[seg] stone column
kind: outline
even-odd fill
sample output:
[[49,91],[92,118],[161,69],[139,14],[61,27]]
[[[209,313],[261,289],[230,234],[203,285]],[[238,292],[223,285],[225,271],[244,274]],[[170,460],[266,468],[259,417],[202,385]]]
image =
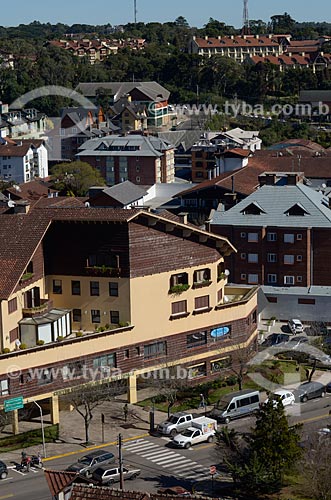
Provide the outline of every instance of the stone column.
[[128,402],[132,404],[138,403],[137,402],[137,389],[136,374],[131,374],[128,379]]
[[14,435],[18,435],[19,433],[19,423],[18,414],[18,410],[14,410],[10,413],[12,413],[12,431]]
[[50,399],[51,413],[51,421],[53,425],[58,424],[59,424],[60,420],[59,415],[59,398],[57,395],[53,395]]

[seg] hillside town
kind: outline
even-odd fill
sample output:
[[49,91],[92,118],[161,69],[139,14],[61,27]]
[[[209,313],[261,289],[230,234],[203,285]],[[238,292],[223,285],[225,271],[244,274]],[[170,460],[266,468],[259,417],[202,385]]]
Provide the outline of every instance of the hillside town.
[[133,2],[134,22],[113,25],[30,23],[0,29],[0,499],[81,500],[163,500],[182,499],[331,500],[331,228],[331,22],[298,22],[288,13],[272,15],[269,21],[250,19],[248,0],[242,0],[236,28],[211,17],[201,28],[191,26],[183,15],[172,22],[140,22],[138,1]]

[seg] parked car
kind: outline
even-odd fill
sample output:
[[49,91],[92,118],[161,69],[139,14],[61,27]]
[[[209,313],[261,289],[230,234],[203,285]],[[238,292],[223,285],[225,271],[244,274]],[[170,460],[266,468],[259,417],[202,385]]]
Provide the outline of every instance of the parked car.
[[69,466],[66,470],[89,477],[93,472],[96,469],[101,465],[113,463],[115,462],[115,458],[114,454],[105,450],[96,450],[82,457],[75,463]]
[[290,339],[287,343],[287,347],[291,349],[294,349],[298,347],[303,344],[305,344],[309,342],[309,340],[307,337],[303,336],[297,336],[290,338]]
[[331,393],[331,380],[330,382],[326,384],[326,392]]
[[159,433],[173,437],[177,434],[189,427],[192,424],[193,416],[194,415],[183,412],[178,412],[171,415],[167,420],[162,422],[158,425],[157,430]]
[[298,319],[292,319],[288,321],[288,326],[291,332],[291,333],[295,335],[299,333],[303,333],[303,326],[300,320]]
[[0,479],[6,479],[8,475],[8,470],[6,464],[2,461],[0,461]]
[[326,392],[326,386],[318,382],[312,381],[310,382],[306,382],[302,384],[296,389],[293,392],[297,402],[305,402],[311,399],[318,397],[324,397]]
[[[120,481],[120,469],[118,466],[114,467],[107,466],[106,464],[102,466],[97,468],[93,473],[92,477],[98,484],[103,485],[109,485]],[[134,469],[130,470],[124,467],[123,468],[123,480],[133,479],[132,480],[139,476],[141,472],[139,469]]]
[[275,406],[281,401],[284,407],[289,405],[293,405],[295,401],[295,397],[293,393],[287,390],[283,390],[282,389],[275,391],[271,394],[270,394],[268,398],[265,402],[266,404],[269,400],[273,401]]
[[280,344],[288,342],[290,339],[290,335],[288,334],[282,334],[274,333],[270,335],[269,335],[265,341],[262,344],[263,347],[269,347]]
[[247,416],[257,411],[260,407],[260,392],[252,389],[245,389],[243,390],[225,395],[216,403],[214,408],[207,414],[212,418],[214,418],[218,421],[227,424],[232,420]]

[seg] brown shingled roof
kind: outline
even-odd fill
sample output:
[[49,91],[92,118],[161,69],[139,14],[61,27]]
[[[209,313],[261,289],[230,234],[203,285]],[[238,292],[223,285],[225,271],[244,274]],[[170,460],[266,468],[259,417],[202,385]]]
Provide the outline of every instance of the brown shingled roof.
[[252,35],[248,35],[244,36],[234,36],[232,39],[231,36],[226,36],[218,38],[212,37],[204,38],[196,37],[195,41],[200,48],[220,47],[262,47],[268,46],[275,47],[279,47],[279,43],[277,39],[271,38],[268,36],[261,36],[258,38],[256,38]]
[[61,492],[67,487],[71,485],[73,481],[77,478],[77,474],[75,472],[63,471],[59,471],[45,470],[44,472],[46,480],[52,496],[53,497],[57,496]]

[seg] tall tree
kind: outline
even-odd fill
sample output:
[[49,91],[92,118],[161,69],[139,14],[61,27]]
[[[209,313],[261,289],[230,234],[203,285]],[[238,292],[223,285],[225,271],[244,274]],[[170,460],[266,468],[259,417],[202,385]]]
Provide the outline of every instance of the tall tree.
[[88,190],[92,186],[102,186],[106,184],[100,173],[93,167],[87,163],[80,161],[75,161],[71,163],[64,163],[55,165],[52,170],[51,175],[54,186],[62,194],[70,196],[85,196]]

